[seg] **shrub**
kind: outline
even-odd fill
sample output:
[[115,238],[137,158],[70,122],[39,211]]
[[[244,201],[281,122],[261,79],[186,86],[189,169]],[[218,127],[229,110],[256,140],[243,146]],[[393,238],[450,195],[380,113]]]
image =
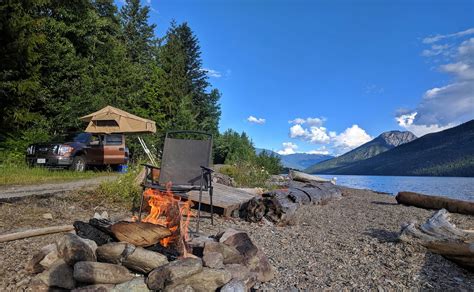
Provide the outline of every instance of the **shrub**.
[[227,165],[223,166],[220,170],[221,173],[228,175],[233,178],[239,187],[265,187],[268,179],[270,175],[268,171],[263,167],[254,164],[249,162],[241,162],[231,165]]
[[130,164],[128,168],[128,172],[124,174],[120,175],[119,179],[103,182],[96,190],[96,194],[99,196],[103,196],[111,199],[117,202],[137,202],[141,194],[141,189],[140,185],[136,181],[136,179],[142,169],[139,164],[135,165]]

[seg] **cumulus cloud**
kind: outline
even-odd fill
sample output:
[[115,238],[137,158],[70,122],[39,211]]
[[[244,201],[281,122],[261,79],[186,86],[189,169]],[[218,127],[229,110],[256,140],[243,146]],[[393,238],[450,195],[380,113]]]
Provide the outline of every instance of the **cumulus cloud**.
[[295,151],[298,147],[297,145],[291,142],[284,142],[283,144],[282,142],[283,148],[284,149],[277,151],[278,154],[283,155],[287,155],[296,153],[296,151]]
[[[323,120],[315,121],[317,120],[309,121],[305,119],[298,118],[288,122],[295,124],[290,127],[289,136],[290,138],[299,139],[314,144],[323,144],[331,147],[332,152],[339,154],[357,147],[371,140],[373,138],[365,132],[366,131],[355,124],[338,134],[334,131],[329,131],[326,127],[322,126]],[[329,154],[330,152],[324,145],[323,148],[306,153]],[[320,126],[310,126],[316,124]]]
[[448,74],[452,77],[451,81],[445,85],[436,87],[426,90],[419,103],[415,108],[407,112],[399,114],[395,118],[400,127],[413,131],[418,137],[428,133],[443,130],[474,118],[474,38],[469,36],[474,35],[474,27],[466,30],[456,33],[425,38],[422,43],[431,45],[430,49],[422,53],[422,55],[429,58],[441,54],[445,55],[445,63],[438,66],[437,68],[440,72]]
[[334,145],[340,152],[346,152],[372,140],[371,136],[367,134],[365,130],[360,128],[356,123],[341,133],[336,135],[332,138]]
[[266,119],[262,118],[258,118],[251,115],[247,119],[248,122],[258,124],[264,124],[266,121]]

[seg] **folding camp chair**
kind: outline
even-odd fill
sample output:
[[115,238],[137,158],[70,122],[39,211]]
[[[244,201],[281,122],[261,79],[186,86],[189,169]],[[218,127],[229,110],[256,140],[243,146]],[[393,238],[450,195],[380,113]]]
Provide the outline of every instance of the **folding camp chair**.
[[[199,190],[198,217],[196,231],[198,233],[201,214],[202,193],[205,191],[209,192],[211,217],[211,223],[213,226],[213,197],[212,174],[213,170],[209,168],[212,150],[212,135],[204,132],[192,131],[171,131],[166,133],[161,161],[161,167],[145,164],[146,173],[145,180],[143,184],[144,190],[148,188],[164,191],[167,190],[167,184],[171,182],[171,191],[177,196],[187,199],[187,192],[194,190]],[[199,136],[205,138],[200,140],[192,139],[174,138],[179,134],[189,136]],[[153,169],[159,169],[159,175],[157,183],[153,179]],[[144,197],[144,193],[142,193],[140,205],[139,219],[141,219],[142,208]]]

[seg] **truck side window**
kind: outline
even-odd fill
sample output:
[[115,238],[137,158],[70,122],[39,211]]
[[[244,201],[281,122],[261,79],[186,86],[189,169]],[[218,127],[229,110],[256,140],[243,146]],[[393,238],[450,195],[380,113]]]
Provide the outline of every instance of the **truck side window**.
[[100,138],[98,136],[92,135],[90,139],[89,145],[100,145]]
[[105,144],[108,145],[121,145],[122,143],[122,135],[120,134],[113,134],[111,135],[107,135],[105,138]]

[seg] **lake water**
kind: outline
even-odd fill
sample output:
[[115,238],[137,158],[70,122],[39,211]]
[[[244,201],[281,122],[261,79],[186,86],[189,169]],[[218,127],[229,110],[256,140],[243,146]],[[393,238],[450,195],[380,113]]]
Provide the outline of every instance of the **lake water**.
[[361,189],[369,189],[382,192],[396,194],[400,191],[410,191],[433,195],[438,195],[465,200],[474,201],[474,177],[422,177],[400,176],[369,176],[347,175],[317,175],[324,178],[331,178],[336,177],[338,185]]

